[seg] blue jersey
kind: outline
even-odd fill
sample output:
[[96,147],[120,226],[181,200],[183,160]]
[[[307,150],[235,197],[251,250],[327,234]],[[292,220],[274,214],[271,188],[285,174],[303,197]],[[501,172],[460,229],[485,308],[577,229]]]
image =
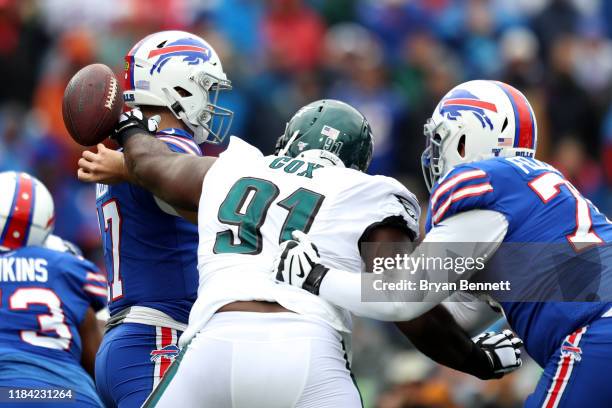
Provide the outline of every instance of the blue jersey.
[[[197,296],[198,279],[197,260],[198,230],[196,226],[177,216],[164,211],[159,206],[164,204],[147,191],[130,183],[121,183],[113,186],[97,185],[97,207],[109,287],[109,308],[111,315],[131,306],[140,306],[149,307],[165,313],[182,324],[187,322],[190,309]],[[179,129],[167,129],[160,132],[157,137],[166,143],[169,148],[176,152],[202,156],[201,151],[189,134]]]
[[80,366],[81,356],[81,339],[79,333],[79,327],[91,306],[96,312],[106,305],[106,284],[105,277],[99,273],[95,265],[71,254],[40,247],[25,247],[14,251],[0,253],[0,356],[18,355],[24,353],[42,361],[49,360]]
[[[503,245],[489,263],[486,274],[519,283],[511,289],[529,299],[530,291],[554,289],[562,292],[591,285],[606,290],[611,282],[612,250],[608,243],[612,242],[612,224],[587,200],[554,167],[532,158],[513,157],[492,159],[458,166],[436,184],[431,194],[426,225],[427,231],[455,214],[476,209],[493,210],[504,215],[508,223],[507,231]],[[501,302],[510,325],[525,342],[526,349],[542,367],[568,334],[600,317],[612,304],[608,302],[544,302],[541,296],[537,301]],[[515,247],[525,247],[524,243],[533,243],[515,257],[509,255]],[[553,248],[564,248],[557,254],[546,256]],[[610,296],[600,296],[599,299],[610,300]]]

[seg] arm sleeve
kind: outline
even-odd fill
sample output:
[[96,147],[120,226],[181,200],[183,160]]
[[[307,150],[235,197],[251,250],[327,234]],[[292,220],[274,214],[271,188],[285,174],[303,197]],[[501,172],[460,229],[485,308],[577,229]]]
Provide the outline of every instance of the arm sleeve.
[[444,301],[442,304],[454,318],[457,324],[471,336],[474,336],[480,333],[499,319],[504,316],[492,308],[490,304],[477,298],[469,293],[463,292],[455,292],[451,297]]
[[84,296],[96,313],[107,306],[107,279],[98,269],[94,264],[84,259],[79,259],[70,255],[70,260],[65,260],[65,266],[70,269],[71,274],[75,276]]
[[[451,293],[444,291],[413,290],[397,291],[377,291],[377,301],[373,302],[361,301],[361,287],[372,287],[375,280],[380,280],[382,275],[372,274],[360,274],[331,268],[323,280],[319,295],[328,301],[352,312],[356,315],[386,321],[403,321],[412,319],[424,313],[448,297]],[[451,255],[456,258],[463,257],[479,257],[486,254],[490,257],[496,250],[505,237],[508,223],[501,213],[488,210],[472,210],[449,218],[432,230],[410,256],[415,258],[422,257],[447,257]],[[440,274],[440,270],[434,274],[423,268],[419,268],[410,275],[404,271],[402,275],[417,283],[423,280],[430,282],[448,282],[454,279],[469,279],[469,273],[458,274],[452,271]],[[452,242],[469,243],[477,236],[481,242],[473,242],[467,245],[460,245],[461,252],[448,252],[444,245],[427,245],[436,242],[447,243]]]

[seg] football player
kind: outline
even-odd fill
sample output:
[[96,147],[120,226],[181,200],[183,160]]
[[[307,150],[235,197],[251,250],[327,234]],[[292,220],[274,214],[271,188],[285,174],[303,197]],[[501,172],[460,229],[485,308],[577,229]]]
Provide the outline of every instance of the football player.
[[[443,274],[452,278],[490,283],[502,279],[512,283],[511,294],[494,288],[484,292],[500,302],[509,324],[525,342],[526,350],[545,370],[534,392],[526,401],[525,407],[607,407],[612,405],[612,393],[606,374],[612,364],[612,307],[609,294],[612,259],[612,223],[554,167],[534,158],[537,144],[537,128],[535,116],[529,102],[520,91],[502,82],[478,80],[458,85],[442,98],[425,127],[428,146],[423,155],[424,176],[431,190],[424,242],[414,253],[414,257],[435,253],[436,243],[481,241],[479,245],[469,245],[469,255],[489,258],[484,274],[479,276],[473,270],[460,274]],[[289,242],[276,272],[286,281],[310,291],[337,305],[365,316],[386,320],[412,319],[444,299],[445,292],[405,294],[404,301],[424,300],[429,302],[361,302],[362,279],[357,275],[339,270],[330,262],[327,267],[312,255],[308,261],[298,262],[305,252],[312,254],[312,244],[307,236],[299,235],[294,242]],[[422,268],[411,276],[417,280],[440,281],[438,277]],[[457,246],[446,245],[445,255],[461,254]],[[322,254],[325,244],[312,235]]]
[[[264,156],[258,149],[232,136],[228,149],[217,158],[180,156],[170,151],[146,131],[151,123],[136,112],[124,113],[118,126],[117,138],[125,147],[126,163],[133,178],[163,200],[185,210],[198,211],[200,283],[197,300],[190,314],[189,326],[181,338],[182,352],[148,401],[148,406],[171,406],[178,403],[192,407],[354,407],[362,405],[350,373],[348,340],[351,328],[350,315],[320,298],[288,285],[279,285],[268,278],[269,272],[280,243],[291,238],[292,231],[305,231],[327,245],[321,245],[321,256],[336,267],[360,268],[362,260],[358,244],[368,240],[411,241],[417,237],[419,208],[414,196],[399,183],[389,177],[365,175],[372,153],[372,138],[369,123],[357,110],[340,101],[322,100],[310,104],[299,110],[287,125],[285,133],[279,140],[276,155]],[[442,308],[437,308],[431,319],[420,327],[433,332],[430,355],[452,366],[485,378],[497,376],[520,365],[515,349],[518,343],[512,336],[503,334],[474,343],[452,320]],[[512,358],[504,359],[498,351],[511,351]]]
[[[140,407],[178,354],[177,340],[186,327],[189,312],[196,297],[198,282],[196,249],[198,240],[197,227],[179,216],[174,209],[147,191],[130,182],[121,182],[114,184],[97,184],[97,206],[108,279],[110,319],[96,362],[96,385],[107,407]],[[136,44],[125,57],[124,101],[130,106],[139,106],[147,115],[158,115],[160,128],[155,137],[168,149],[188,156],[199,157],[203,154],[199,145],[205,142],[220,143],[227,132],[232,113],[216,105],[219,92],[230,87],[220,61],[213,48],[200,37],[181,31],[166,31],[149,35]],[[99,144],[97,153],[85,151],[79,163],[79,180],[91,182],[101,180],[107,183],[122,181],[121,177],[110,179],[100,178],[100,156],[122,161],[122,155]]]
[[[0,386],[13,389],[13,394],[3,395],[4,403],[12,403],[6,398],[15,398],[14,404],[22,407],[24,397],[30,397],[34,403],[53,402],[66,406],[85,407],[101,407],[102,403],[96,393],[93,381],[95,355],[101,340],[101,333],[98,328],[95,313],[106,305],[106,281],[93,264],[71,252],[59,237],[51,236],[54,224],[54,204],[50,193],[40,181],[25,173],[5,172],[0,175]],[[37,394],[21,394],[19,390],[37,390]],[[53,394],[46,394],[51,389],[58,390]]]

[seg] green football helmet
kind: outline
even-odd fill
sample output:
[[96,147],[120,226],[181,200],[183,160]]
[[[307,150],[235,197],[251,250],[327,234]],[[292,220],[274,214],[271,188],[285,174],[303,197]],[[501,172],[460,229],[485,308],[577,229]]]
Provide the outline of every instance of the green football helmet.
[[313,102],[301,108],[290,120],[286,126],[285,133],[278,139],[274,154],[292,157],[297,157],[311,151],[319,154],[320,159],[324,159],[337,166],[338,160],[346,167],[362,171],[366,171],[372,159],[373,141],[371,129],[365,117],[357,110],[351,106],[339,100],[325,99]]

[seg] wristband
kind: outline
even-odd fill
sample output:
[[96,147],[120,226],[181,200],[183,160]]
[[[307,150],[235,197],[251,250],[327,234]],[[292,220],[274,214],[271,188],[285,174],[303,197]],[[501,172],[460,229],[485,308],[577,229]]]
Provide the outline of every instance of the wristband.
[[483,380],[486,380],[496,378],[501,378],[504,374],[495,374],[493,370],[493,364],[490,355],[484,350],[474,343],[469,355],[462,366],[457,369],[475,376]]
[[127,140],[128,139],[132,136],[136,134],[141,133],[139,134],[151,135],[150,133],[138,127],[130,127],[124,130],[123,130],[116,134],[113,138],[120,146],[123,146]]
[[306,279],[303,283],[302,288],[318,296],[319,294],[321,284],[323,280],[329,269],[321,264],[316,264],[311,271]]

